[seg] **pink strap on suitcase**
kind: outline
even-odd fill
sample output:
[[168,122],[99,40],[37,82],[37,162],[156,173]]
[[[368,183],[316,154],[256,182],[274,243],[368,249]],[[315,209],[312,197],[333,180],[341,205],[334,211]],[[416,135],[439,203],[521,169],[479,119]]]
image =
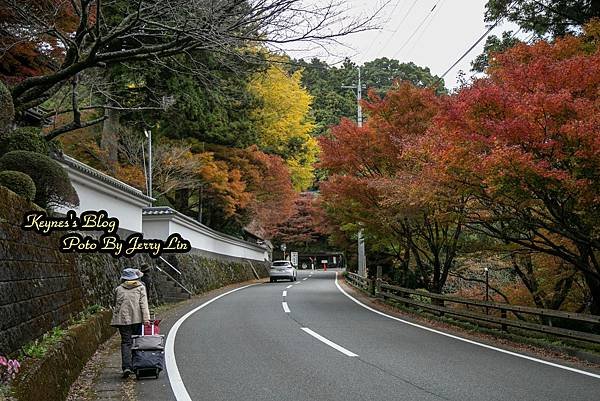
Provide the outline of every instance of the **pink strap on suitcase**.
[[[151,328],[151,335],[159,334],[159,330],[155,330],[155,328],[161,320],[152,319],[150,320],[151,324],[150,326]],[[145,334],[145,327],[143,324],[141,329],[142,333],[140,334],[143,336],[148,334]]]
[[[149,335],[154,335],[154,329],[155,325],[153,319],[151,322],[151,334]],[[141,331],[141,336],[147,335],[145,333],[145,326],[146,325],[142,324]]]

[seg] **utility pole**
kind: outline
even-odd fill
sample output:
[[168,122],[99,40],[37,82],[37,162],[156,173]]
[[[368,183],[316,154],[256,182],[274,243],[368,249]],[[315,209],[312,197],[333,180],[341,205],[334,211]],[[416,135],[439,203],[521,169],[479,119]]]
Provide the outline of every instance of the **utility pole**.
[[148,172],[147,176],[148,184],[148,195],[151,199],[152,197],[152,135],[151,130],[148,130],[144,129],[145,136],[148,138]]
[[[361,227],[358,232],[358,274],[362,277],[367,277],[365,245],[363,230]],[[361,78],[361,70],[358,66],[358,81],[356,85],[348,86],[342,86],[343,89],[350,89],[355,90],[357,101],[357,123],[358,127],[363,127],[362,109],[361,105],[362,95],[362,90],[363,88]]]
[[354,90],[356,95],[357,101],[357,125],[362,128],[362,109],[361,105],[362,95],[362,90],[363,88],[361,78],[361,70],[358,66],[358,83],[355,85],[349,85],[351,86],[344,85],[340,88],[345,89],[350,89]]

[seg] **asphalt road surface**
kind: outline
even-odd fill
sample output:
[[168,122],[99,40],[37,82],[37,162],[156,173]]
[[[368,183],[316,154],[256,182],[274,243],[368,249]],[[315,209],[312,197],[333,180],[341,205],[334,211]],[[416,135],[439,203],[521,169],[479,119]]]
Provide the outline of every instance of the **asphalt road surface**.
[[266,283],[249,286],[225,295],[179,319],[171,329],[167,343],[167,374],[158,380],[146,380],[139,383],[140,400],[180,401],[221,400],[483,400],[575,400],[600,401],[600,376],[597,372],[573,370],[503,352],[392,319],[361,306],[340,290],[336,284],[334,271],[300,271],[297,282]]

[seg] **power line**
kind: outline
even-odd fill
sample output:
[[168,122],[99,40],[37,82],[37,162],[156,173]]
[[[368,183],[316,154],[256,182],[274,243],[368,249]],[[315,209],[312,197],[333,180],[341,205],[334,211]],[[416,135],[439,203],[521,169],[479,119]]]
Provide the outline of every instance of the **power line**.
[[427,20],[433,13],[436,8],[440,2],[442,0],[438,0],[429,12],[408,38],[402,45],[394,54],[391,58],[395,58],[406,46],[419,30]]
[[414,42],[413,46],[410,49],[406,55],[408,57],[416,47],[419,42],[429,27],[431,23],[435,18],[437,14],[442,7],[444,0],[441,0],[435,11],[419,35]]
[[488,29],[485,33],[478,38],[476,42],[467,49],[460,57],[457,61],[456,61],[441,75],[436,83],[437,84],[442,81],[444,77],[461,61],[488,35],[499,23],[500,19],[497,19]]
[[[471,46],[460,56],[458,60],[453,63],[438,79],[433,86],[437,86],[452,69],[459,63],[490,33],[499,23],[503,19],[500,16],[486,31],[482,36],[478,38],[476,42]],[[514,3],[514,0],[507,5],[507,12],[511,8]]]
[[[384,45],[380,47],[380,50],[384,49],[389,43],[393,38],[394,36],[398,31],[406,19],[410,14],[410,13],[416,4],[419,0],[414,0],[402,19],[400,21],[397,26],[392,33],[388,38],[388,39],[384,44]],[[375,53],[376,55],[380,52],[379,51]]]
[[[365,58],[371,50],[377,40],[381,35],[383,31],[383,27],[371,42],[368,47],[367,53],[365,54]],[[389,15],[390,15],[386,23],[384,24],[388,24],[393,16],[401,1],[404,1],[402,0],[397,0],[392,10]]]

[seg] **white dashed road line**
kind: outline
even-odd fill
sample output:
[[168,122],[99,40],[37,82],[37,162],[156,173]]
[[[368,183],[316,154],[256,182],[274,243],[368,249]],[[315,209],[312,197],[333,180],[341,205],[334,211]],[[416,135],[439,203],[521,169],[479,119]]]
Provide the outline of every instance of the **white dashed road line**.
[[283,297],[286,297],[287,295],[287,291],[284,290],[282,294]]
[[309,278],[304,278],[303,281],[307,280]]
[[290,310],[288,306],[287,302],[282,302],[282,306],[285,313],[290,313]]
[[329,346],[350,357],[358,357],[358,355],[335,343],[329,340],[308,328],[305,327],[301,328],[301,329],[315,338]]
[[292,287],[292,285],[289,285],[285,288],[288,289]]

